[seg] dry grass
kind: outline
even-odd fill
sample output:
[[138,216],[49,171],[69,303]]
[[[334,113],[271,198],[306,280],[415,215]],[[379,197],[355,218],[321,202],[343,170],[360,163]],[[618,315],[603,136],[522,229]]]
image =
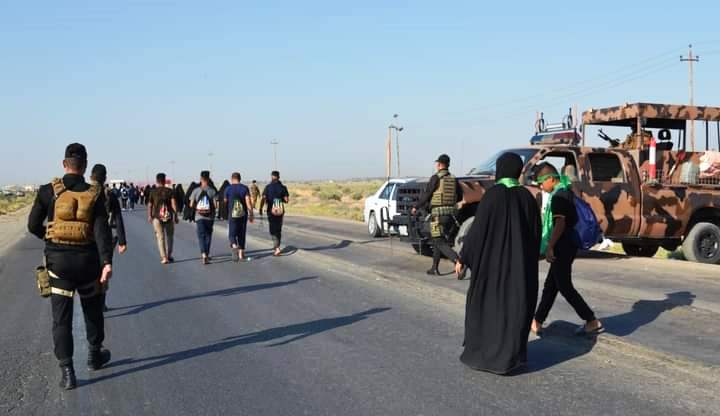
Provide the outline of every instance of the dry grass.
[[4,215],[12,213],[24,207],[29,205],[33,202],[34,198],[34,194],[27,194],[22,197],[18,197],[0,196],[0,215]]
[[288,214],[327,217],[363,221],[364,199],[375,193],[385,181],[379,180],[369,180],[367,181],[351,181],[337,182],[331,181],[323,182],[285,183],[290,193],[290,203],[287,208]]

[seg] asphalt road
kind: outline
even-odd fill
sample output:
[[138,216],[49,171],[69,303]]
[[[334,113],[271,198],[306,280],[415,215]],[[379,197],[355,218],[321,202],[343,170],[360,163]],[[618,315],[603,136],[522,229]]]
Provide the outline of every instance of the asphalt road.
[[[76,366],[81,386],[70,393],[57,388],[59,372],[51,350],[49,303],[36,295],[31,272],[41,257],[42,243],[26,235],[0,257],[0,352],[0,412],[13,415],[39,414],[278,415],[401,415],[542,414],[627,415],[719,414],[717,304],[718,282],[712,278],[714,270],[665,264],[657,267],[659,279],[651,279],[641,262],[624,259],[582,259],[578,266],[578,285],[606,322],[610,333],[594,340],[570,336],[575,318],[562,300],[557,303],[548,337],[529,340],[529,371],[507,378],[468,370],[458,360],[462,340],[464,283],[448,277],[431,279],[421,274],[428,262],[397,241],[366,239],[360,226],[348,223],[288,217],[286,230],[287,256],[271,258],[265,226],[251,226],[249,246],[253,261],[238,264],[231,262],[222,223],[216,225],[212,265],[201,266],[193,225],[181,223],[176,230],[175,265],[161,266],[152,232],[141,211],[126,214],[130,252],[117,258],[108,304],[106,346],[113,351],[111,366],[91,374],[84,367],[84,329],[78,305],[75,311]],[[687,275],[671,271],[679,266]]]

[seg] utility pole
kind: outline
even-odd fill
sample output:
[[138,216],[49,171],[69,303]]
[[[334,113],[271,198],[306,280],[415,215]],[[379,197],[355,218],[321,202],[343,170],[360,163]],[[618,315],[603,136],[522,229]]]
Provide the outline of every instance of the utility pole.
[[[693,62],[699,62],[700,56],[693,56],[692,46],[690,43],[689,48],[689,53],[687,58],[680,56],[680,62],[688,62],[689,72],[689,105],[694,107],[694,85]],[[691,151],[695,152],[695,121],[694,119],[690,121],[690,133]]]
[[279,145],[279,142],[276,140],[274,140],[269,143],[273,146],[273,154],[274,166],[274,170],[278,170],[277,153],[277,145]]
[[212,164],[212,158],[214,155],[213,151],[208,153],[209,161],[209,169],[212,174],[213,167]]
[[174,183],[177,183],[177,181],[175,177],[175,160],[171,160],[170,162],[171,166],[171,178]]
[[[388,134],[388,138],[389,142],[388,146],[390,150],[391,148],[392,134],[392,130],[395,130],[396,135],[395,136],[396,146],[397,168],[397,176],[400,177],[400,152],[399,137],[399,133],[405,129],[401,126],[399,126],[392,124],[387,128],[389,129]],[[388,172],[390,173],[391,168],[390,157],[388,159]],[[394,120],[397,120],[399,114],[394,114],[393,117]]]
[[393,176],[391,171],[392,167],[392,129],[389,125],[388,132],[386,144],[386,175],[388,180]]

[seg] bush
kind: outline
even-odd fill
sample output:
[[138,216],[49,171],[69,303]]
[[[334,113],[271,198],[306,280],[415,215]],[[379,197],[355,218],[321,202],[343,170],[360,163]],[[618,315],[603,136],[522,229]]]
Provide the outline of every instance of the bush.
[[320,192],[319,196],[321,200],[332,201],[340,201],[342,200],[342,196],[339,191],[333,190],[327,190]]
[[359,201],[363,199],[364,197],[363,193],[361,192],[356,192],[352,194],[352,199],[356,201]]

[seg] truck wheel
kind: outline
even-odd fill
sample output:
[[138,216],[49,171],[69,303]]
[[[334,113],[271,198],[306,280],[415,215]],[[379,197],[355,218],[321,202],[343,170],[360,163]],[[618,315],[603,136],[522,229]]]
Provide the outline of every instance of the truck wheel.
[[659,245],[642,245],[630,243],[622,243],[623,249],[627,255],[635,257],[653,257],[657,252],[659,248]]
[[705,222],[701,222],[694,225],[683,241],[683,253],[688,260],[695,262],[710,264],[720,264],[720,227],[712,223]]
[[368,231],[369,235],[373,238],[377,238],[381,236],[382,234],[382,228],[378,225],[375,214],[374,212],[371,212],[369,216],[368,223]]
[[459,254],[461,252],[464,242],[465,237],[468,233],[474,221],[474,216],[465,220],[460,227],[458,231],[457,235],[455,239],[454,248],[455,252]]

